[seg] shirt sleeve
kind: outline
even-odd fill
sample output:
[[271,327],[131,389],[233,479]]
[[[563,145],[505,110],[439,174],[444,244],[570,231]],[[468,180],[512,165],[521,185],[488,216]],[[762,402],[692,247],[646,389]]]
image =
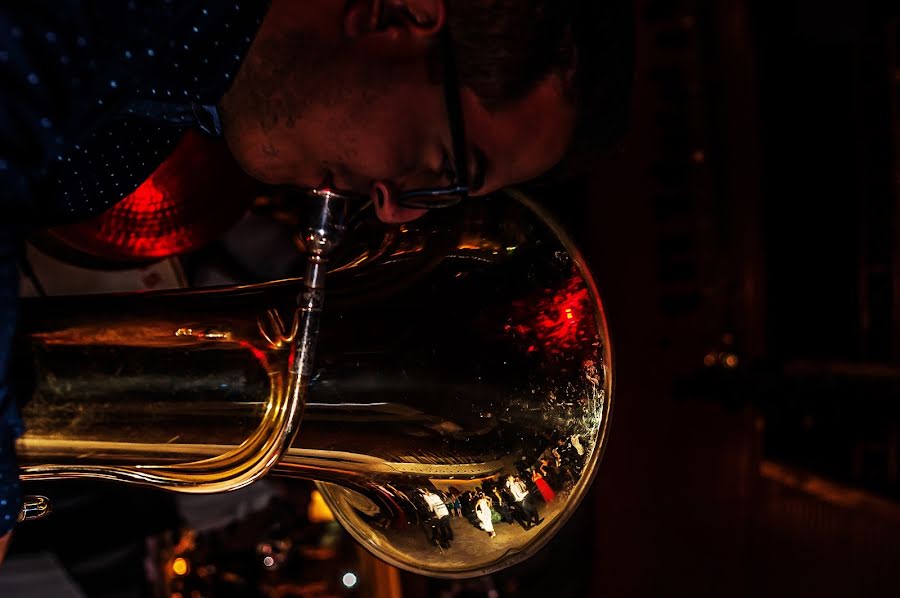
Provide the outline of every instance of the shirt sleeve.
[[17,407],[9,385],[9,371],[12,340],[17,318],[18,302],[18,282],[17,257],[21,245],[20,241],[0,224],[0,537],[9,531],[15,523],[21,506],[21,492],[14,450],[14,441],[23,430]]
[[10,364],[13,338],[18,316],[19,273],[17,267],[25,236],[42,220],[40,201],[49,163],[86,116],[82,109],[72,104],[71,98],[89,90],[92,83],[92,59],[85,43],[88,32],[78,1],[47,2],[35,1],[0,5],[0,536],[14,527],[21,505],[21,490],[14,450],[15,439],[24,431],[11,384]]

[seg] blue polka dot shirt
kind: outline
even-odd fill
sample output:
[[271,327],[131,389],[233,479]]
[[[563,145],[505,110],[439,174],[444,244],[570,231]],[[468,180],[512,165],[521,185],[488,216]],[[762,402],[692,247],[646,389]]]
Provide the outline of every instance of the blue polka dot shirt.
[[16,404],[25,397],[15,397],[10,384],[10,349],[17,316],[18,282],[17,264],[25,235],[38,228],[76,221],[98,214],[133,191],[157,168],[190,126],[216,135],[219,125],[216,104],[229,87],[269,5],[261,1],[125,1],[31,0],[0,5],[0,536],[12,529],[22,504],[13,441],[24,432]]

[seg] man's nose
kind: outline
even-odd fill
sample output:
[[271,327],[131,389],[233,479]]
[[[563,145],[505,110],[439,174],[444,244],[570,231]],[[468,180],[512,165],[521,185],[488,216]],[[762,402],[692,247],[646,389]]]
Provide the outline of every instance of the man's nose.
[[377,181],[372,184],[370,191],[370,195],[378,217],[383,223],[396,224],[403,223],[412,221],[420,217],[428,211],[426,210],[406,208],[400,205],[397,200],[399,194],[395,188],[391,184],[384,181]]

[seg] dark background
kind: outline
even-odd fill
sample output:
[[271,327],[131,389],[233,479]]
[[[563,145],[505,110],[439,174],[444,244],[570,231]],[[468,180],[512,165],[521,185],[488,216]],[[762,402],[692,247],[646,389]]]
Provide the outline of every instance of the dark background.
[[900,172],[900,26],[895,5],[867,1],[640,0],[636,5],[637,67],[630,130],[621,153],[551,202],[585,247],[608,308],[616,355],[616,393],[611,440],[589,503],[546,552],[514,572],[498,575],[498,588],[524,596],[896,596],[900,591],[900,488],[897,463],[900,450]]

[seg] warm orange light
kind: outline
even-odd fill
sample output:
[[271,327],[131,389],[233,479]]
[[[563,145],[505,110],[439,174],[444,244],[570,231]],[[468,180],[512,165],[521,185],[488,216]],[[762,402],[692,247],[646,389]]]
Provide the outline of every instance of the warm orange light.
[[179,557],[174,560],[172,564],[172,570],[175,575],[183,576],[187,573],[189,568],[186,559]]
[[724,359],[724,363],[726,367],[731,368],[735,368],[738,364],[739,361],[737,356],[733,354],[727,354]]
[[310,522],[319,523],[334,521],[334,516],[324,499],[321,493],[317,490],[313,490],[311,494],[308,510],[308,518]]

